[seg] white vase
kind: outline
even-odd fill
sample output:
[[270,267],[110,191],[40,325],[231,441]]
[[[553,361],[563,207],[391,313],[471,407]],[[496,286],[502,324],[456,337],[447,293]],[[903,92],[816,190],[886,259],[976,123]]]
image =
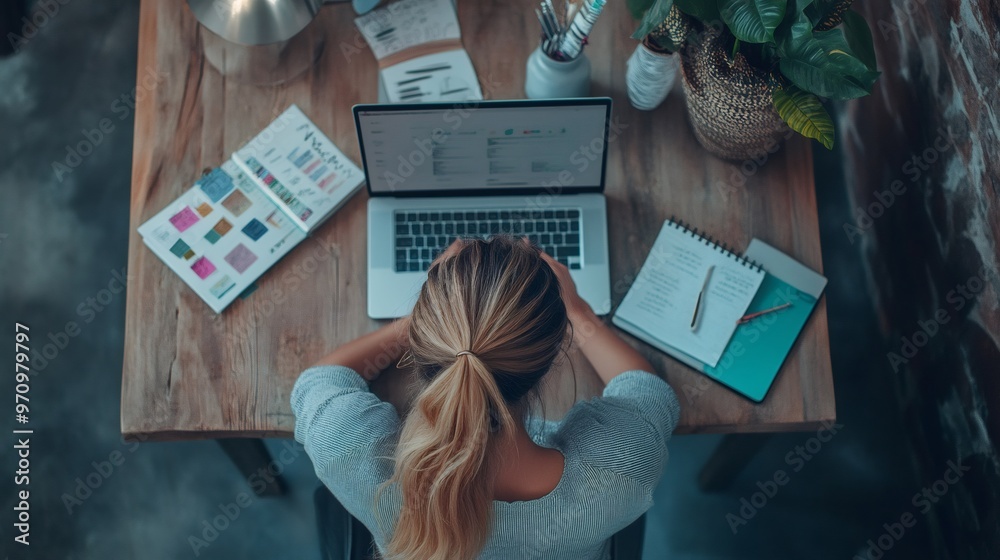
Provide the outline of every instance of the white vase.
[[575,59],[568,61],[560,61],[554,60],[544,53],[540,46],[529,56],[526,66],[525,89],[526,96],[531,99],[587,97],[590,90],[591,65],[585,54],[581,54]]
[[633,107],[642,110],[653,110],[662,103],[672,89],[677,77],[679,69],[679,62],[677,54],[658,53],[651,50],[644,44],[640,43],[627,62],[626,79],[626,86],[629,99]]

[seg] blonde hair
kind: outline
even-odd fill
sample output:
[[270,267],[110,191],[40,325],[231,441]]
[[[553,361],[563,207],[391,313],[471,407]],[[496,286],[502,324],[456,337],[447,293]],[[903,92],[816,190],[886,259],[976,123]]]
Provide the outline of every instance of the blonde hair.
[[482,549],[491,530],[494,482],[498,463],[499,443],[512,440],[524,397],[535,388],[560,351],[568,323],[556,276],[539,255],[538,249],[521,240],[501,237],[488,240],[467,241],[458,253],[432,266],[411,316],[410,339],[414,368],[426,382],[404,422],[396,452],[395,472],[391,481],[399,484],[403,504],[386,554],[393,560],[466,560],[474,558]]

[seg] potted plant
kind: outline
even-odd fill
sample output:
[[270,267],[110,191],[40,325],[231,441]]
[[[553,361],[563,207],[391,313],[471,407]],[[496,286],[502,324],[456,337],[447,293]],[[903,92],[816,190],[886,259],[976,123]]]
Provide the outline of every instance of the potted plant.
[[835,127],[820,98],[851,99],[869,95],[878,75],[871,33],[865,18],[850,9],[852,0],[628,0],[629,8],[643,20],[632,37],[644,41],[640,48],[659,53],[676,53],[680,58],[681,74],[690,118],[698,141],[711,152],[728,159],[744,160],[772,150],[788,133],[789,128],[832,149]]

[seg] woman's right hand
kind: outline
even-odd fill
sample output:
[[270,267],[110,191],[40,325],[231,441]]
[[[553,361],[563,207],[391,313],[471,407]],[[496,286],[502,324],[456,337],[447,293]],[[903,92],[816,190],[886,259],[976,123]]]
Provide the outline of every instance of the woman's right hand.
[[541,250],[541,255],[556,275],[560,285],[560,292],[565,304],[568,316],[571,322],[576,323],[578,319],[593,315],[593,312],[588,303],[579,295],[574,281],[571,276],[567,266],[557,261],[550,255]]
[[634,370],[653,371],[649,362],[638,352],[618,336],[600,320],[583,298],[579,296],[574,282],[567,267],[544,252],[540,252],[542,257],[554,271],[560,283],[561,292],[573,330],[574,343],[580,350],[604,382],[608,383],[616,376],[625,371]]

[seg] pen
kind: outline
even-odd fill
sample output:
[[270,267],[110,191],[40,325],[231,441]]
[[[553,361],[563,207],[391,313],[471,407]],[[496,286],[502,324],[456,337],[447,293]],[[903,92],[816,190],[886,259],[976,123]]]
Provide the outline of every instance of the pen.
[[760,316],[781,310],[792,306],[792,302],[789,302],[784,304],[760,311],[748,314],[740,318],[737,322],[737,324],[743,324],[748,322]]
[[702,301],[711,276],[714,269],[714,265],[708,267],[704,280],[703,285],[698,295],[690,327],[693,332],[697,329],[699,319],[702,306]]

